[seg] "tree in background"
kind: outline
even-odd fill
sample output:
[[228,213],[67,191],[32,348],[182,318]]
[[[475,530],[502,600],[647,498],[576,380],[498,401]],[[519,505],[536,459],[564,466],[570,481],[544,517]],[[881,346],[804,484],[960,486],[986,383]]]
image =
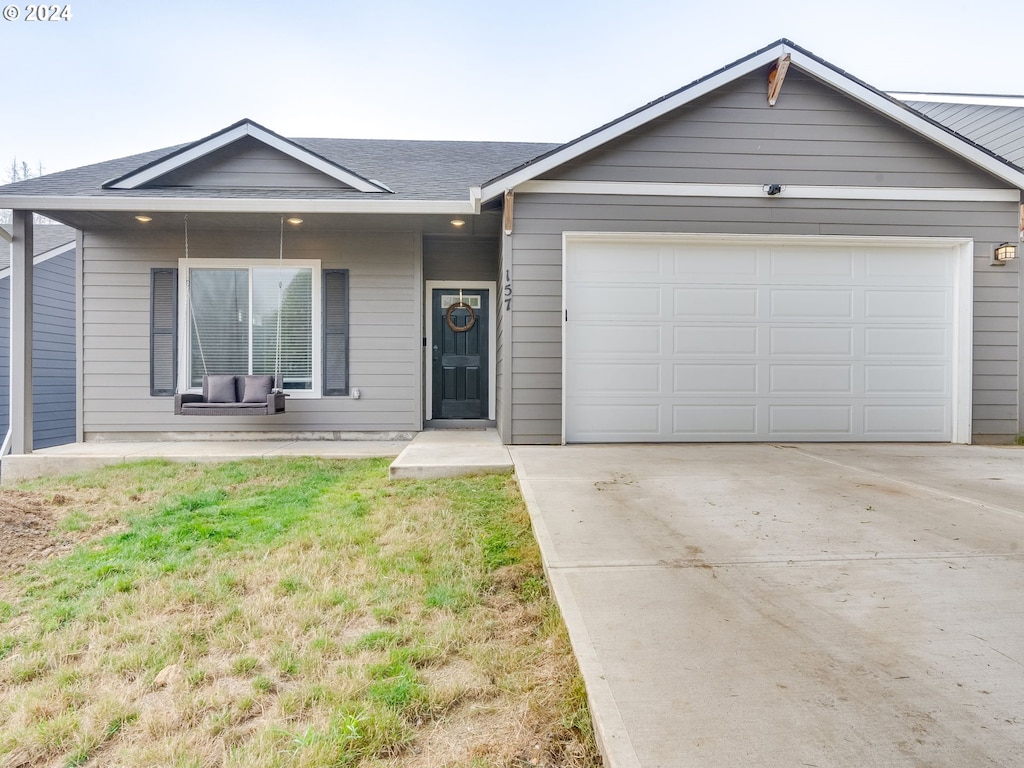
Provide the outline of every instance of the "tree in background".
[[[43,175],[43,164],[39,162],[34,170],[26,161],[19,161],[15,156],[6,170],[4,184],[16,183]],[[8,229],[12,221],[12,211],[8,209],[0,209],[0,225]],[[34,223],[51,223],[49,219],[36,215]]]

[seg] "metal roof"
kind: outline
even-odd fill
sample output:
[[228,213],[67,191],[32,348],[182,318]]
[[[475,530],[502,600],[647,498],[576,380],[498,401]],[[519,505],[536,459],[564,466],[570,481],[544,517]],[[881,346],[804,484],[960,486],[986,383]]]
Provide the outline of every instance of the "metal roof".
[[[904,102],[913,109],[940,123],[964,137],[982,146],[1019,167],[1024,167],[1024,97],[987,97],[958,94],[943,95],[913,94],[913,98],[904,98]],[[1015,100],[1020,102],[1019,106],[1012,105]],[[1004,103],[983,103],[983,101],[1000,102]]]

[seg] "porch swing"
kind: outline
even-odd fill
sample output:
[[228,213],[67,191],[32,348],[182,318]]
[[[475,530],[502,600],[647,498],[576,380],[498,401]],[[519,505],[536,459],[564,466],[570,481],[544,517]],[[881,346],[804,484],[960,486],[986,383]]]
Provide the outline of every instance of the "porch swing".
[[[233,374],[209,373],[198,324],[195,315],[189,264],[188,214],[184,218],[186,293],[185,299],[190,331],[194,331],[196,342],[203,368],[202,393],[179,393],[174,395],[174,414],[188,416],[267,416],[285,412],[286,395],[283,390],[283,377],[281,371],[281,351],[283,288],[283,282],[279,277],[274,375]],[[283,249],[284,219],[282,215],[280,237],[279,261],[283,267]]]

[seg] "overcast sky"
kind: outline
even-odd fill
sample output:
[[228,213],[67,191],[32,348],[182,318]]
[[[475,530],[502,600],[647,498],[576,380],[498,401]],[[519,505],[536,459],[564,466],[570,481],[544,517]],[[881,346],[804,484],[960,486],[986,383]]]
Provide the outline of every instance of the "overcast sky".
[[16,3],[17,21],[0,20],[0,58],[4,96],[0,134],[0,182],[14,157],[51,172],[198,139],[246,117],[289,137],[320,137],[561,141],[569,140],[784,36],[880,89],[1024,95],[1024,0],[628,0],[506,0],[502,2],[350,0],[221,0],[72,0],[70,21],[27,21],[28,4]]

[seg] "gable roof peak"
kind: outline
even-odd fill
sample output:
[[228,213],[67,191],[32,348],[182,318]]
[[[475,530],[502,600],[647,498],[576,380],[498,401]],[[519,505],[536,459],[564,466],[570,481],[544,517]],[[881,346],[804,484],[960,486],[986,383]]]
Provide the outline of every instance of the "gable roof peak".
[[145,186],[174,171],[180,170],[195,161],[245,138],[250,137],[323,173],[358,191],[368,193],[391,193],[390,189],[379,182],[375,182],[323,157],[298,143],[272,131],[247,117],[208,136],[181,147],[136,169],[106,182],[101,186],[105,189],[132,190]]
[[574,159],[736,80],[777,62],[781,56],[789,54],[792,64],[817,81],[836,90],[867,108],[875,111],[1018,188],[1024,190],[1024,171],[1006,159],[975,143],[906,105],[901,101],[852,75],[786,38],[780,39],[633,111],[486,182],[481,189],[483,202],[492,200],[504,192]]

